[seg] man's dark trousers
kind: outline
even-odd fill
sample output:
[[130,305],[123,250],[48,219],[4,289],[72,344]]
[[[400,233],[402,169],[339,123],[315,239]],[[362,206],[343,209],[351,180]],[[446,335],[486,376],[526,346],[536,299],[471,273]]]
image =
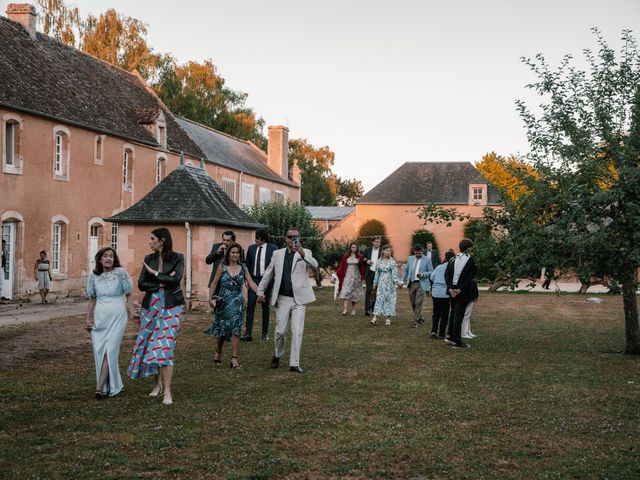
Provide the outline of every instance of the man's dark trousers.
[[468,298],[451,298],[451,312],[452,320],[449,321],[450,329],[449,336],[452,341],[459,345],[463,343],[461,336],[461,327],[468,302]]
[[[250,289],[248,289],[248,297],[246,315],[245,336],[252,336],[252,332],[254,319],[255,310],[257,302],[257,295]],[[262,335],[263,337],[268,335],[269,324],[270,306],[269,302],[271,291],[267,290],[265,293],[265,299],[261,306],[262,310]],[[262,279],[262,276],[258,277],[252,277],[257,286]]]
[[375,272],[371,271],[367,265],[366,276],[365,280],[366,284],[365,303],[365,312],[371,313],[373,312],[374,304],[372,301],[373,284],[375,276]]
[[433,303],[432,326],[431,333],[444,337],[449,320],[450,302],[450,298],[440,298],[432,297]]

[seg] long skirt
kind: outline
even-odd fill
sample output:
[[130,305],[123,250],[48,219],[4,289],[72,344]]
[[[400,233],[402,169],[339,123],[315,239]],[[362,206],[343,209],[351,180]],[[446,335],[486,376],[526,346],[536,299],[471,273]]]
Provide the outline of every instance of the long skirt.
[[117,395],[124,388],[119,369],[118,361],[121,342],[127,323],[127,311],[123,296],[116,297],[112,296],[99,296],[96,300],[96,305],[94,311],[94,328],[91,333],[96,373],[96,384],[99,380],[104,359],[106,355],[109,372],[109,376],[103,388],[103,393],[110,396]]
[[130,378],[148,377],[157,374],[159,367],[174,366],[174,355],[175,343],[178,332],[183,311],[183,306],[178,306],[166,308],[164,304],[164,289],[158,291],[152,294],[150,301],[150,308],[141,310],[140,319],[140,330],[133,348],[131,361],[127,371]]

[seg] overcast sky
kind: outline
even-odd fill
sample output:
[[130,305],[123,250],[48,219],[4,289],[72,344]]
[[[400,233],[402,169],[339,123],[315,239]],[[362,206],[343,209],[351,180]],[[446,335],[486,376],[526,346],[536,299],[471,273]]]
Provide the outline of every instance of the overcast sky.
[[[291,138],[305,137],[316,146],[328,145],[336,154],[334,171],[342,177],[360,179],[368,191],[405,161],[478,161],[484,153],[494,150],[503,155],[528,151],[523,129],[513,103],[518,98],[537,103],[524,86],[534,78],[519,58],[542,53],[555,65],[566,52],[580,55],[583,48],[595,46],[590,27],[598,26],[611,45],[618,46],[622,29],[632,29],[638,39],[640,28],[640,0],[496,0],[420,1],[334,0],[310,1],[278,0],[176,1],[154,0],[76,0],[82,15],[98,14],[110,8],[148,23],[150,44],[156,51],[172,53],[179,61],[212,59],[231,88],[249,93],[247,104],[271,125],[283,124],[289,127]],[[8,1],[2,0],[0,4],[4,13]]]

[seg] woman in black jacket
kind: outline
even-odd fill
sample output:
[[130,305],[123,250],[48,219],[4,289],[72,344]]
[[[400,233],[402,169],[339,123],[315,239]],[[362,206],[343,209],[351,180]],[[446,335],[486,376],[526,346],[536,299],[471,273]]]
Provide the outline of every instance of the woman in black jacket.
[[128,374],[132,379],[155,375],[156,385],[148,396],[157,397],[163,394],[163,404],[168,405],[172,403],[171,382],[173,373],[175,341],[178,333],[185,303],[181,283],[184,267],[184,258],[182,254],[173,251],[171,235],[167,228],[158,228],[151,232],[149,244],[153,252],[145,257],[138,282],[138,288],[145,292],[140,317],[140,330],[133,349],[131,362],[128,369]]

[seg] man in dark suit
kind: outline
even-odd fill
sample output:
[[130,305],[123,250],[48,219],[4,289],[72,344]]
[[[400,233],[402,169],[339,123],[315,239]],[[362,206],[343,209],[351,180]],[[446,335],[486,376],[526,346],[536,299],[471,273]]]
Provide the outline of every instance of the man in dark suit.
[[363,260],[367,266],[366,269],[366,275],[365,279],[366,285],[365,310],[365,315],[369,316],[373,310],[374,306],[374,302],[372,300],[373,284],[375,276],[375,270],[377,262],[381,256],[381,236],[375,236],[371,247],[366,249],[363,258]]
[[424,256],[428,263],[428,265],[430,261],[431,268],[430,270],[432,271],[440,264],[437,250],[433,249],[433,245],[432,242],[427,242],[426,247],[426,251],[424,252]]
[[[257,229],[255,236],[255,243],[247,248],[246,264],[251,277],[254,282],[259,285],[265,271],[271,261],[273,253],[277,248],[277,246],[269,242],[269,233],[264,229]],[[246,315],[245,333],[241,338],[242,341],[252,341],[252,331],[255,311],[257,300],[257,295],[249,288]],[[269,302],[273,281],[265,291],[265,300],[262,304],[262,341],[268,340],[270,306]]]
[[[213,244],[210,254],[206,257],[205,261],[207,265],[214,264],[211,272],[209,281],[207,286],[210,287],[213,281],[217,268],[224,258],[227,246],[235,241],[236,239],[234,232],[229,230],[222,233],[222,242]],[[217,287],[220,288],[220,282]]]
[[464,239],[459,243],[460,252],[447,266],[445,273],[445,278],[447,285],[447,289],[451,299],[453,320],[451,326],[449,336],[444,340],[452,344],[454,348],[469,348],[470,346],[462,342],[461,333],[462,323],[467,306],[473,299],[473,281],[476,275],[476,265],[473,257],[470,256],[468,252],[473,245],[472,241],[468,239]]

